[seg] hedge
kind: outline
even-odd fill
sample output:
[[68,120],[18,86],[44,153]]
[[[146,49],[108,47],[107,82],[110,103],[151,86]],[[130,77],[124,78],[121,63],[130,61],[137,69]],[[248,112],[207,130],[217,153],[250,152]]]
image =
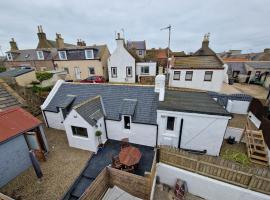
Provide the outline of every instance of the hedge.
[[51,86],[45,87],[41,87],[37,85],[33,85],[32,90],[34,93],[47,92],[48,92],[53,88]]
[[6,70],[6,68],[4,67],[0,67],[0,73],[7,71]]
[[52,78],[53,74],[52,73],[44,72],[37,72],[36,75],[37,79],[41,82],[45,80],[47,80],[51,78]]

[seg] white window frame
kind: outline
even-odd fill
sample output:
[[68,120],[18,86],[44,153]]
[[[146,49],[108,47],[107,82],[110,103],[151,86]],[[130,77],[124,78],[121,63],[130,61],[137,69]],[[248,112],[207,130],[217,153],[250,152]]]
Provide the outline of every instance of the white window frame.
[[[67,56],[66,51],[58,51],[59,59],[62,60],[67,60]],[[64,55],[64,59],[61,55],[61,53],[64,53],[65,57]]]
[[[111,77],[113,78],[117,78],[117,67],[111,67]],[[115,68],[115,72],[114,74],[114,70]]]
[[38,60],[44,60],[44,55],[43,51],[36,51]]
[[[88,67],[90,77],[91,75],[96,75],[95,74],[95,68],[93,67]],[[94,73],[92,74],[91,73],[91,69],[93,69],[94,71]]]
[[13,59],[12,52],[11,54],[10,52],[6,54],[6,56],[8,61],[12,61]]
[[[150,67],[148,66],[141,66],[141,75],[149,75],[150,73]],[[148,68],[148,73],[143,72],[144,67],[145,68]]]
[[[85,50],[85,59],[94,59],[94,54],[93,50]],[[91,52],[91,55],[93,56],[90,57],[89,58],[87,52]]]
[[141,56],[142,54],[143,56],[143,50],[139,50],[138,54]]

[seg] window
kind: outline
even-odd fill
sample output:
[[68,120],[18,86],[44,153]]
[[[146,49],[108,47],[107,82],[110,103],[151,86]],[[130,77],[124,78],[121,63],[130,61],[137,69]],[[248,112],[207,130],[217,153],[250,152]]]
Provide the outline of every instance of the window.
[[60,51],[58,52],[60,60],[67,60],[67,58],[66,51]]
[[128,77],[132,77],[132,68],[133,67],[129,66],[127,67],[126,68],[126,76]]
[[141,74],[149,74],[149,66],[142,66],[141,69]]
[[175,117],[167,117],[167,130],[174,130]]
[[185,80],[188,81],[192,81],[193,73],[193,71],[186,71],[186,73]]
[[64,67],[64,72],[65,70],[68,75],[69,73],[69,69],[66,67]]
[[44,60],[44,56],[43,51],[37,51],[36,54],[37,52],[37,56],[38,60]]
[[94,57],[93,50],[85,50],[85,58],[88,59],[93,59]]
[[140,51],[139,49],[139,55],[142,55],[143,54],[141,49]]
[[71,126],[74,137],[75,136],[85,137],[88,138],[87,129],[85,128],[73,126]]
[[95,74],[95,70],[94,67],[89,67],[89,73],[90,75],[94,75]]
[[7,53],[7,59],[8,61],[12,61],[13,59],[12,54],[11,53]]
[[179,71],[174,71],[173,80],[180,80],[180,76],[181,72]]
[[117,67],[112,67],[111,70],[111,76],[114,78],[118,77],[117,76]]
[[124,116],[124,128],[126,129],[130,129],[130,116]]
[[237,78],[240,73],[240,71],[233,71],[233,78]]
[[212,80],[213,72],[211,71],[207,71],[205,72],[204,81],[211,81]]

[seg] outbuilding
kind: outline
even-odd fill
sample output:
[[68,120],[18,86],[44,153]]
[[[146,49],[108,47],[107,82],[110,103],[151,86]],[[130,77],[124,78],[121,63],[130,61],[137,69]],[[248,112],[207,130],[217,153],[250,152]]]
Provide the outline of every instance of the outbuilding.
[[42,126],[42,122],[23,109],[18,107],[14,108],[11,108],[0,112],[0,178],[0,188],[6,184],[11,180],[27,169],[32,165],[29,154],[29,150],[37,150],[44,153],[48,152],[48,146]]

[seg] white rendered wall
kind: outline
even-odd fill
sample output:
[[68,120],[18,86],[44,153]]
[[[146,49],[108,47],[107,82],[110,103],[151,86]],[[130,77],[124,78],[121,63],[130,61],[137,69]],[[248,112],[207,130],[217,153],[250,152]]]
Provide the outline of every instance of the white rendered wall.
[[[224,70],[178,70],[170,69],[170,75],[169,82],[169,86],[173,87],[177,87],[188,88],[204,90],[211,91],[219,92],[221,89],[223,83],[224,77]],[[212,81],[204,81],[205,72],[207,71],[213,71]],[[193,71],[193,76],[192,81],[186,81],[185,79],[186,71]],[[175,71],[181,71],[180,76],[180,80],[173,80],[174,72]]]
[[[106,138],[105,127],[103,118],[99,119],[97,123],[98,127],[98,128],[93,127],[87,122],[74,110],[72,110],[67,117],[64,122],[64,124],[68,140],[70,146],[73,147],[81,149],[88,150],[93,152],[97,152],[98,142],[98,140],[94,133],[99,129],[102,133],[102,140],[103,144],[106,140]],[[88,138],[85,137],[75,136],[73,134],[71,126],[86,128],[88,133]]]
[[[140,62],[136,63],[136,75],[141,76],[156,76],[156,67],[157,63],[155,62]],[[145,67],[143,66],[149,66],[149,74],[141,74],[141,67]]]
[[47,123],[47,125],[51,128],[59,129],[61,130],[65,130],[63,123],[63,117],[61,112],[56,113],[47,111],[44,111],[44,115],[46,115]]
[[257,128],[259,128],[261,124],[261,121],[251,112],[248,113],[249,118]]
[[229,100],[227,105],[226,110],[231,113],[240,114],[247,114],[250,103],[249,101],[241,101],[233,100]]
[[157,126],[144,124],[132,123],[130,125],[130,129],[124,129],[124,124],[123,119],[120,121],[118,121],[106,120],[107,130],[108,134],[108,138],[116,140],[120,140],[124,138],[129,138],[130,143],[134,143],[149,146],[156,146],[156,142]]
[[244,129],[232,127],[227,127],[226,131],[225,136],[224,138],[226,139],[230,137],[230,136],[236,138],[234,139],[238,142],[240,142],[241,137],[243,133]]
[[200,175],[184,170],[167,165],[166,164],[158,163],[157,166],[157,174],[160,178],[160,181],[173,187],[175,185],[177,178],[179,178],[187,182],[188,191],[193,194],[199,196],[208,200],[270,200],[270,196],[260,193],[256,192],[236,186]]
[[[135,69],[135,60],[126,49],[122,44],[120,39],[117,43],[118,44],[116,49],[115,50],[108,59],[108,68],[109,78],[109,82],[120,82],[125,83],[123,82],[131,83],[135,83],[135,76],[136,78]],[[127,77],[126,74],[126,68],[127,66],[131,66],[132,68],[132,77]],[[114,79],[111,75],[111,68],[113,67],[117,67],[117,77],[115,78]]]
[[[199,151],[207,150],[207,154],[215,156],[219,155],[220,150],[223,140],[228,122],[230,117],[192,113],[176,112],[171,111],[157,110],[157,122],[159,130],[158,139],[158,144],[163,144],[178,147],[179,136],[180,132],[181,119],[183,119],[183,125],[181,141],[181,148],[196,150],[201,150]],[[175,123],[173,131],[167,129],[167,116],[175,117]]]

